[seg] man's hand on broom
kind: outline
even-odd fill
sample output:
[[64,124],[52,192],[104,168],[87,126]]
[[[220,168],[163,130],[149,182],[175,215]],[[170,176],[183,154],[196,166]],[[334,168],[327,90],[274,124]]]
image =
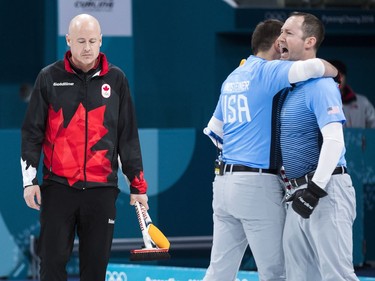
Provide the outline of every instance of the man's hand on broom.
[[137,201],[143,205],[146,209],[147,211],[149,208],[147,201],[148,203],[148,198],[147,194],[130,194],[130,205],[134,206],[136,201]]

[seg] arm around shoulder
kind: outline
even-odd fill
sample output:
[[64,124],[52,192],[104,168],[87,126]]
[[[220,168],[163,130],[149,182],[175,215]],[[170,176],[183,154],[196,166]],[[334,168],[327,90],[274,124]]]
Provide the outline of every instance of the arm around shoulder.
[[288,77],[290,83],[295,83],[305,81],[312,78],[329,77],[337,77],[338,73],[337,69],[332,65],[326,61],[318,58],[309,59],[304,61],[297,61],[293,63],[289,71]]

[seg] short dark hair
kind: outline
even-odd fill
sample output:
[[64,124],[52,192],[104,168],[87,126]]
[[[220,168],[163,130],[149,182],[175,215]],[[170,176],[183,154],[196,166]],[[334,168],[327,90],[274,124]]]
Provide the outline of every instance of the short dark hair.
[[302,29],[304,36],[303,40],[304,39],[308,37],[315,37],[316,41],[315,50],[319,50],[318,49],[323,41],[325,36],[325,29],[323,23],[315,16],[311,14],[302,12],[293,12],[289,15],[292,16],[300,16],[304,18],[304,22],[302,24]]
[[329,62],[334,66],[335,66],[340,73],[346,75],[347,73],[347,68],[345,63],[339,60],[335,59],[336,60],[328,60],[328,62]]
[[283,22],[275,19],[269,19],[259,23],[254,30],[251,40],[251,45],[252,51],[254,55],[261,51],[266,51],[270,49],[276,40],[279,36],[281,31],[281,27],[283,26]]

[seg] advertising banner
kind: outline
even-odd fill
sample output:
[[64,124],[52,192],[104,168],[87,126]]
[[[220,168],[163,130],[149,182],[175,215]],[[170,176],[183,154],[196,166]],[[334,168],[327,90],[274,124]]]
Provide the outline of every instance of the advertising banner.
[[66,36],[70,20],[75,16],[79,14],[86,13],[91,15],[98,19],[101,24],[102,33],[108,36],[132,36],[132,9],[131,0],[58,0],[58,32],[59,36]]
[[[173,267],[161,266],[154,266],[132,265],[109,264],[107,270],[106,277],[106,281],[129,281],[133,280],[140,281],[144,280],[145,281],[202,281],[206,271],[206,269],[198,268]],[[255,272],[240,271],[237,276],[236,281],[258,281],[258,274]]]

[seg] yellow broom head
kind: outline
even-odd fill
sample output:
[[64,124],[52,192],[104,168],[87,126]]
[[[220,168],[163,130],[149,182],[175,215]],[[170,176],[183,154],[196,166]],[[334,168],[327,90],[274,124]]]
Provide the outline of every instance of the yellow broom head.
[[148,228],[148,232],[152,240],[155,244],[156,246],[160,248],[164,248],[169,249],[170,247],[170,243],[168,239],[165,236],[157,227],[152,224],[150,224]]

